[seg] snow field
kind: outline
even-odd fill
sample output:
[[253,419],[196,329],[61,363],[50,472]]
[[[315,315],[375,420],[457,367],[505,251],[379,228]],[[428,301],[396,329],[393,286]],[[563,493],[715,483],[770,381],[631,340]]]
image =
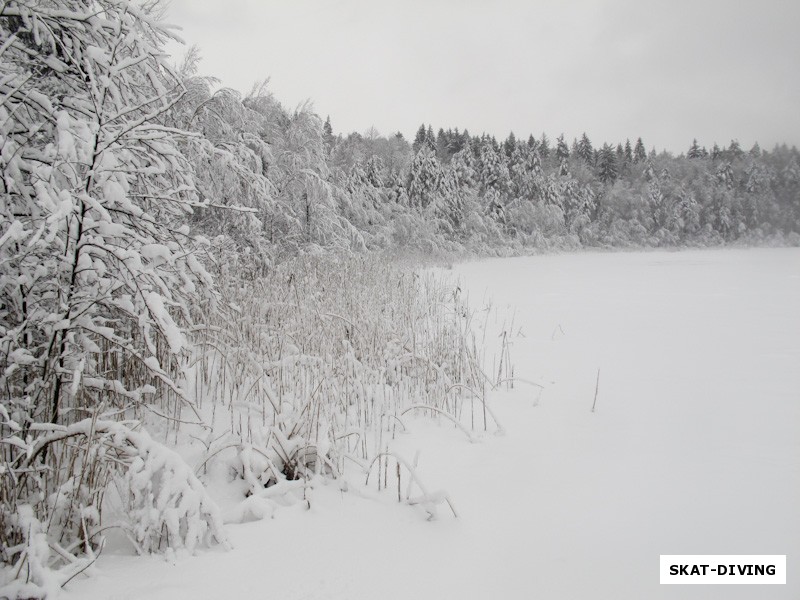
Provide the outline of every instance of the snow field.
[[[539,537],[530,561],[543,567],[537,590],[547,589],[558,597],[677,597],[678,591],[659,588],[655,568],[659,554],[788,554],[789,570],[800,565],[800,521],[795,507],[800,504],[800,347],[800,253],[793,249],[565,255],[505,260],[502,269],[491,260],[457,269],[475,299],[487,287],[499,310],[513,306],[524,337],[515,337],[511,354],[518,373],[530,373],[550,382],[524,430],[530,445],[525,454],[532,470],[530,502],[538,514],[528,533]],[[681,597],[751,597],[752,590],[706,587],[681,589]],[[494,399],[501,416],[516,401],[527,407],[521,385],[507,402]],[[763,590],[763,597],[797,597],[790,580],[786,588]],[[510,438],[520,423],[520,414],[506,419]],[[600,374],[596,413],[590,413],[599,368]]]

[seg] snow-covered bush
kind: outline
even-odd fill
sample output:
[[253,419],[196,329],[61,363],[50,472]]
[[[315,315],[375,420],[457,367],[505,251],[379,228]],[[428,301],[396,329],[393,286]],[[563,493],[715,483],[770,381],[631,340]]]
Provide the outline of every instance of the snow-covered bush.
[[[155,441],[146,432],[133,430],[130,423],[92,419],[85,419],[67,426],[39,427],[44,434],[27,444],[17,439],[17,446],[25,451],[7,473],[16,478],[16,489],[5,490],[0,515],[4,541],[4,579],[18,579],[17,585],[32,587],[26,593],[32,597],[34,588],[50,594],[93,561],[97,552],[102,549],[100,515],[104,495],[109,485],[122,493],[122,501],[125,509],[117,526],[121,528],[139,552],[153,552],[168,548],[194,550],[201,544],[226,543],[219,510],[190,468],[174,451]],[[42,465],[39,458],[47,453],[57,458],[50,467]],[[20,493],[29,503],[16,500],[13,493]],[[43,484],[45,494],[24,493],[41,489]],[[81,559],[74,557],[79,549],[85,556]]]
[[[203,247],[192,235],[186,220],[200,200],[195,192],[191,171],[177,140],[190,135],[166,124],[166,116],[184,92],[179,80],[166,64],[161,45],[171,34],[154,17],[156,7],[114,0],[11,0],[0,7],[0,364],[0,459],[1,469],[0,538],[4,563],[23,560],[19,544],[49,545],[56,559],[70,561],[70,556],[91,553],[91,537],[99,521],[105,484],[113,472],[104,456],[107,438],[97,439],[98,415],[105,412],[119,419],[155,415],[168,424],[199,420],[178,379],[187,348],[186,329],[196,311],[214,301],[210,278],[195,253]],[[162,514],[170,544],[193,546],[200,535],[186,519],[190,512],[207,510],[194,505],[188,493],[200,493],[172,459],[158,468],[177,482],[164,501],[180,509]],[[156,547],[149,537],[158,531],[141,534],[143,550]],[[63,434],[82,427],[82,442]],[[21,531],[24,523],[38,523],[35,534]],[[155,468],[151,458],[142,457],[143,467]],[[139,500],[138,507],[145,511],[150,500]],[[84,431],[90,421],[95,429],[91,435]],[[142,522],[160,528],[158,520]]]

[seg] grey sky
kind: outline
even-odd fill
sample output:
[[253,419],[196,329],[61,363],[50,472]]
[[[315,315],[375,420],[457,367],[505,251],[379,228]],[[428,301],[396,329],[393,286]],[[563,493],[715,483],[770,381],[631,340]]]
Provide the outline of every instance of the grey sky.
[[518,137],[545,132],[553,139],[563,131],[570,141],[585,130],[595,144],[643,137],[647,147],[684,152],[695,136],[702,145],[725,144],[736,138],[748,149],[756,140],[767,149],[780,142],[800,146],[800,3],[795,0],[526,0],[370,0],[173,0],[166,20],[183,27],[181,34],[188,44],[198,44],[203,57],[202,73],[219,77],[224,85],[248,92],[254,81],[268,77],[275,97],[290,109],[308,98],[322,117],[330,115],[335,132],[364,131],[372,125],[385,134],[398,130],[411,137],[421,123],[489,133],[503,139],[512,129]]

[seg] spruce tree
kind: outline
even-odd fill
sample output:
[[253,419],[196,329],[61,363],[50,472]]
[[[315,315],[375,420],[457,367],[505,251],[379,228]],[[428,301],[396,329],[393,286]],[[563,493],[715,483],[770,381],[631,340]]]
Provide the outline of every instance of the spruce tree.
[[506,158],[511,158],[517,146],[516,138],[512,130],[503,144],[503,150]]
[[426,142],[426,128],[425,124],[421,124],[416,134],[412,146],[412,151],[415,156]]
[[633,160],[634,163],[639,163],[643,162],[647,160],[647,153],[643,143],[641,137],[639,137],[634,147]]
[[577,144],[577,155],[588,164],[594,164],[594,151],[591,143],[586,133],[584,132],[581,137],[579,142]]
[[701,153],[700,148],[696,139],[694,139],[690,148],[687,154],[687,158],[692,159],[697,159],[701,158]]
[[426,131],[425,138],[425,142],[431,150],[436,150],[436,139],[432,125],[429,125]]
[[612,183],[616,180],[618,173],[617,160],[614,151],[610,145],[604,144],[599,153],[598,162],[598,174],[601,181],[605,184]]
[[452,132],[445,132],[443,128],[439,128],[435,141],[435,149],[438,160],[443,164],[448,163],[451,156],[448,149],[450,136],[452,135]]
[[734,187],[735,179],[733,170],[731,164],[728,162],[723,162],[716,168],[715,176],[718,184],[726,189],[730,190]]
[[518,145],[512,157],[510,170],[513,190],[515,197],[533,200],[541,196],[541,189],[543,185],[543,181],[540,156],[537,148],[532,148],[525,145]]
[[472,143],[472,139],[468,130],[466,128],[459,137],[459,152],[466,148],[471,150]]
[[744,155],[744,151],[742,150],[738,140],[732,140],[727,150],[728,154],[732,160],[741,159]]
[[323,126],[323,138],[326,149],[330,152],[335,142],[335,138],[333,132],[330,120],[330,116],[328,116]]
[[462,188],[475,188],[478,184],[478,178],[475,169],[475,159],[470,146],[466,146],[453,156],[450,166],[451,171],[455,174],[458,184]]
[[456,127],[455,130],[448,130],[448,142],[447,146],[448,158],[449,159],[463,148],[464,142],[462,135],[459,131],[458,127]]
[[546,134],[542,132],[542,136],[538,148],[540,156],[545,159],[549,156],[550,152],[550,141]]
[[564,134],[562,134],[557,138],[556,157],[562,162],[569,158],[570,154],[569,148],[564,138]]
[[368,159],[364,168],[366,180],[373,188],[382,188],[384,184],[385,175],[384,177],[385,168],[382,160],[378,155],[371,155]]
[[439,216],[443,218],[442,223],[449,223],[446,228],[452,236],[460,229],[465,217],[465,203],[464,194],[459,182],[457,174],[451,169],[447,169],[442,175],[440,190],[441,198],[439,209]]
[[701,224],[701,208],[693,193],[687,192],[681,196],[678,208],[681,229],[685,238],[693,236],[700,230]]
[[425,143],[415,156],[410,168],[408,190],[409,203],[412,207],[424,209],[434,202],[439,191],[442,180],[442,171],[441,167],[436,159],[434,151]]
[[630,165],[633,161],[633,153],[629,139],[627,139],[624,147],[625,163]]
[[491,139],[487,139],[481,146],[480,155],[480,176],[481,186],[484,191],[490,188],[496,190],[500,193],[504,193],[507,191],[509,182],[509,172],[506,162],[505,155],[497,151],[491,141]]

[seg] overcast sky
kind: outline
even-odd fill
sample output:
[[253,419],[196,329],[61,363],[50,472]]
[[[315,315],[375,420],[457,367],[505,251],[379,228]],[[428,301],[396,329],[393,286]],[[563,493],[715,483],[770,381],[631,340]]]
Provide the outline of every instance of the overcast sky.
[[268,77],[275,97],[289,109],[309,98],[322,119],[329,115],[336,133],[363,132],[373,125],[384,135],[398,130],[411,139],[421,123],[490,133],[502,140],[513,130],[518,137],[546,132],[552,140],[563,131],[570,140],[585,131],[595,145],[642,136],[647,147],[684,152],[695,136],[702,145],[725,144],[736,138],[747,149],[757,140],[765,149],[782,142],[800,146],[800,2],[792,0],[412,0],[172,0],[166,20],[182,27],[185,42],[201,47],[203,73],[219,77],[224,85],[246,92],[256,80]]

